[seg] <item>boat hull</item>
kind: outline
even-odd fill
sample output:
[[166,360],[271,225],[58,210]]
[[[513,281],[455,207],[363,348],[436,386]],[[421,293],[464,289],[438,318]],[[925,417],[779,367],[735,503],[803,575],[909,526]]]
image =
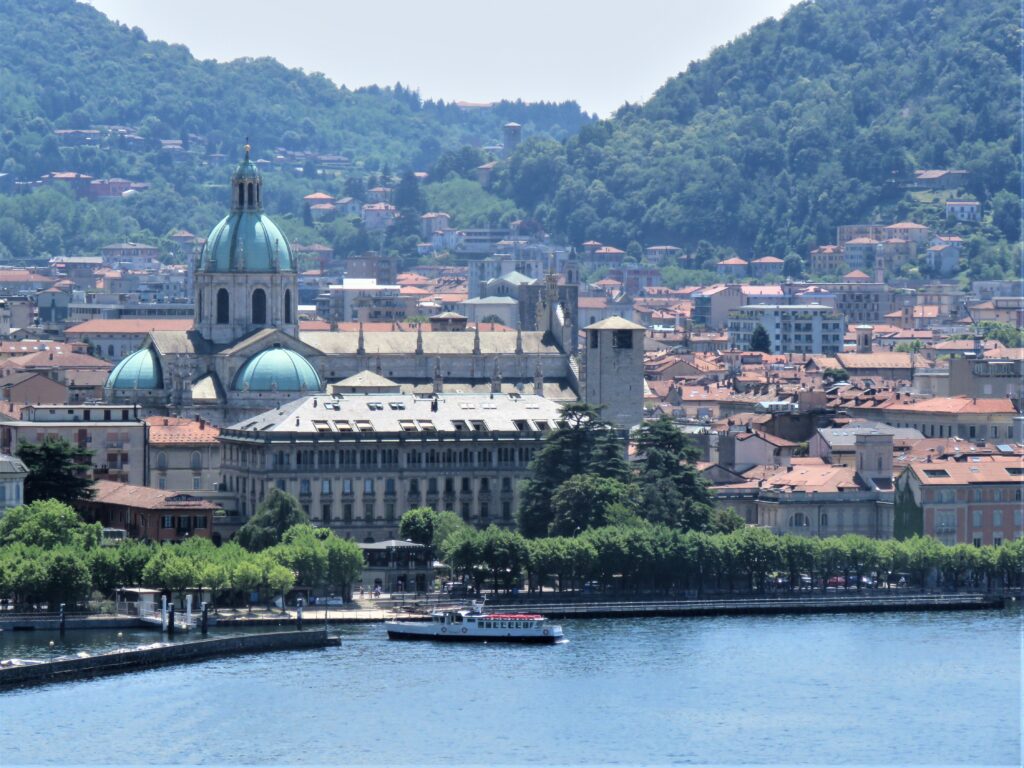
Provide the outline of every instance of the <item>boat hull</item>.
[[446,634],[430,634],[388,629],[388,638],[392,640],[410,640],[448,642],[484,642],[530,644],[554,644],[560,640],[562,636],[548,635],[489,635],[452,633]]

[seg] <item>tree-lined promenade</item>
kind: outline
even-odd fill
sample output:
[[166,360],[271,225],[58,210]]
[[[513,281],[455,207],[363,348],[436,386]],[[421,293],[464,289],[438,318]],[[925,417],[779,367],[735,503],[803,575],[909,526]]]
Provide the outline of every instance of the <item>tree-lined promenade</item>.
[[247,526],[240,530],[237,539],[218,546],[208,539],[194,538],[180,544],[159,544],[129,540],[113,546],[102,546],[100,524],[86,522],[70,507],[56,500],[37,501],[7,511],[0,520],[0,597],[11,599],[16,606],[76,604],[96,593],[110,598],[117,587],[142,586],[180,594],[186,589],[202,587],[211,591],[216,605],[247,603],[254,593],[268,601],[298,586],[347,596],[361,573],[364,559],[357,543],[339,538],[328,529],[312,527],[295,499],[274,489]]

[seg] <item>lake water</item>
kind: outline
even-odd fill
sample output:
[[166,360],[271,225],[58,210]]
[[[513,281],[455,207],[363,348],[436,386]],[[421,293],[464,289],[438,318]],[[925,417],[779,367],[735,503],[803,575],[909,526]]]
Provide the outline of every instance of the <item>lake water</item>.
[[[380,625],[344,627],[342,648],[223,659],[98,679],[0,693],[0,764],[296,764],[565,765],[698,763],[703,764],[1021,764],[1021,611],[985,612],[563,621],[570,643],[549,647],[388,642]],[[47,633],[2,633],[0,657],[29,656],[55,636]],[[116,633],[68,633],[68,649],[117,646]],[[134,644],[158,640],[154,632],[135,632],[119,642]]]

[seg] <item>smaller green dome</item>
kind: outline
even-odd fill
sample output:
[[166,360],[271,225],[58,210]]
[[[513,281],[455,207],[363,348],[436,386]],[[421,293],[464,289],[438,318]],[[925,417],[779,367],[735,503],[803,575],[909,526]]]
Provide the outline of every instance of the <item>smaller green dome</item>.
[[234,390],[263,392],[272,391],[299,392],[307,391],[318,392],[322,390],[321,380],[313,366],[302,356],[294,351],[277,347],[260,352],[245,363],[235,377],[233,386]]
[[105,385],[108,389],[159,389],[163,386],[160,362],[153,348],[146,347],[136,351],[122,360],[111,372]]

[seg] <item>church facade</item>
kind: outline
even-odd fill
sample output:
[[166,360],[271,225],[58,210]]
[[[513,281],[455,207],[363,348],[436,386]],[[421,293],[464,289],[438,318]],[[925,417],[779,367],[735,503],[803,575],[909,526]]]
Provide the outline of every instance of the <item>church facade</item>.
[[[419,332],[381,331],[299,330],[296,264],[286,237],[263,211],[263,181],[247,150],[231,179],[231,210],[213,229],[195,265],[195,319],[189,331],[151,331],[142,347],[121,361],[109,375],[104,398],[111,403],[140,405],[146,415],[200,417],[219,426],[230,425],[303,397],[325,391],[330,384],[369,371],[394,382],[405,394],[530,394],[557,401],[574,401],[586,396],[575,357],[575,307],[564,307],[554,275],[549,275],[534,309],[537,330],[511,332],[470,330]],[[593,392],[616,392],[618,379],[642,387],[642,355],[635,371],[616,366],[604,386],[589,389]],[[603,376],[600,358],[585,362],[590,377]],[[625,419],[638,424],[643,410]]]

